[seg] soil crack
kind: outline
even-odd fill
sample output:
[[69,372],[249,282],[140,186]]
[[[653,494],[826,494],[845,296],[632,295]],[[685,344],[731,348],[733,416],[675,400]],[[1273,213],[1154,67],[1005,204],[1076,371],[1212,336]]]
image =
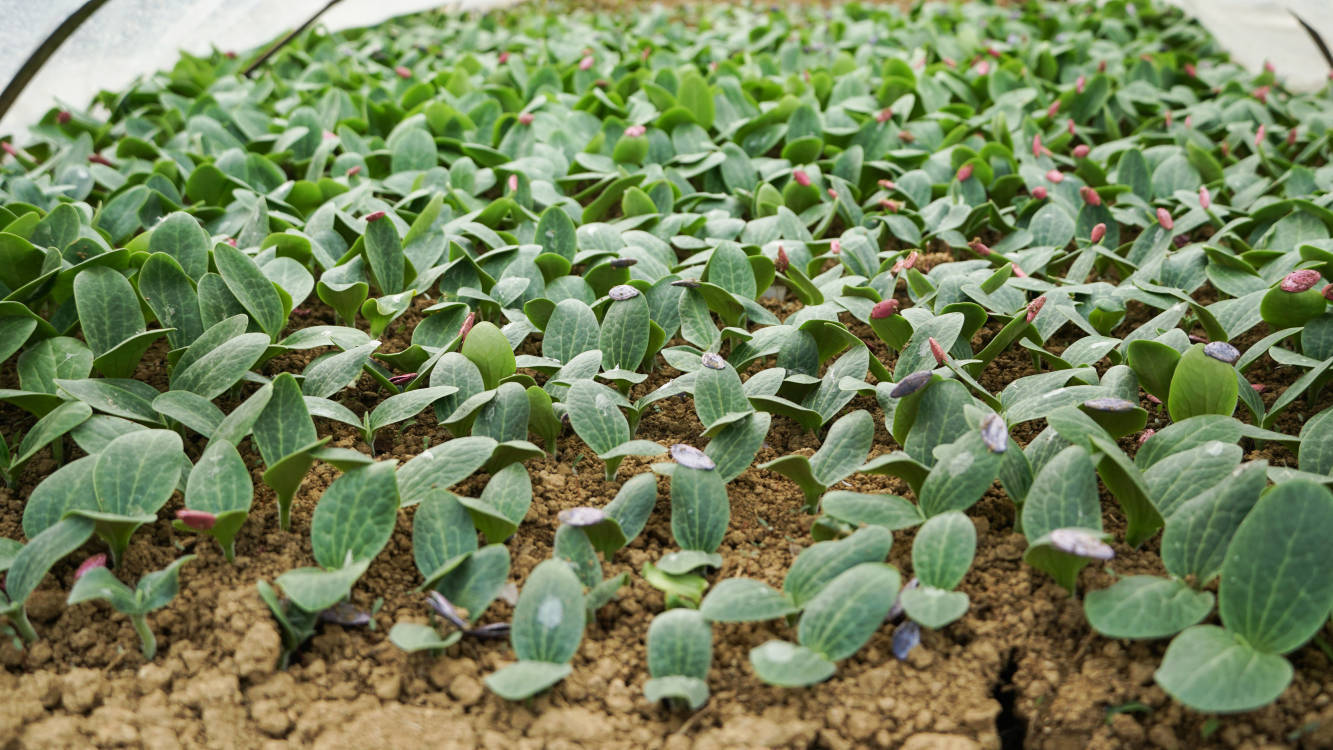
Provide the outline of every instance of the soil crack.
[[1014,676],[1018,669],[1018,661],[1016,657],[1016,649],[1010,649],[1000,671],[998,679],[992,689],[992,697],[999,702],[1001,709],[996,719],[996,730],[1001,743],[1002,750],[1024,750],[1028,725],[1028,721],[1017,713],[1016,708],[1018,688],[1014,681]]

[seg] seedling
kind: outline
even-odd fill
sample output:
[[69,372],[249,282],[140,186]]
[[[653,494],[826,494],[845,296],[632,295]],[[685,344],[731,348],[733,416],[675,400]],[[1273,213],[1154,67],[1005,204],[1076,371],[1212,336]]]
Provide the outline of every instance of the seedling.
[[144,575],[133,589],[118,580],[105,565],[105,558],[91,561],[99,564],[82,566],[67,599],[69,605],[97,599],[104,600],[120,613],[128,616],[140,639],[141,649],[145,661],[152,661],[157,652],[157,640],[147,623],[147,614],[168,605],[179,591],[179,574],[181,566],[193,559],[194,555],[187,555],[176,560],[167,568]]
[[486,686],[506,700],[521,700],[541,692],[568,676],[573,671],[569,663],[582,639],[586,615],[582,583],[568,564],[559,560],[546,560],[533,569],[521,592],[515,609],[510,641],[519,660],[484,678]]

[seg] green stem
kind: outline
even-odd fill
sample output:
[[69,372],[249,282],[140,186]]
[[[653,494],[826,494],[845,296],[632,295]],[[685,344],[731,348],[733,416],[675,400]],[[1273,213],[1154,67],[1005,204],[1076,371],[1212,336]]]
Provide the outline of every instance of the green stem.
[[290,513],[292,497],[285,498],[285,502],[283,497],[279,496],[278,500],[279,518],[280,528],[284,531],[290,531]]
[[9,620],[14,627],[21,639],[26,643],[31,643],[36,641],[38,637],[36,632],[29,620],[24,607],[20,604],[15,611],[8,614]]
[[139,636],[141,643],[142,652],[146,661],[152,661],[156,653],[157,647],[156,639],[148,625],[144,614],[130,615],[130,619],[136,632]]

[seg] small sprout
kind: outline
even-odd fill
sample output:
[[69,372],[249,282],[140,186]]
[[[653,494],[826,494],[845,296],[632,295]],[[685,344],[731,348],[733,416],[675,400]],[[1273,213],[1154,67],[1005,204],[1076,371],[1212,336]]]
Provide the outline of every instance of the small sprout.
[[1159,225],[1164,229],[1170,231],[1174,229],[1174,222],[1170,213],[1164,208],[1159,207],[1156,211],[1156,218]]
[[390,377],[389,380],[393,385],[401,386],[408,383],[419,374],[415,372],[397,375]]
[[978,238],[974,238],[968,243],[968,247],[979,255],[983,256],[988,256],[992,254],[992,249]]
[[474,326],[476,318],[475,312],[469,312],[464,321],[460,329],[459,335],[460,339],[460,346],[465,341],[468,334]]
[[1286,275],[1280,284],[1281,291],[1295,293],[1304,292],[1312,288],[1317,284],[1321,277],[1319,271],[1312,269],[1299,269]]
[[1227,342],[1219,341],[1214,341],[1205,345],[1204,350],[1205,354],[1213,358],[1231,365],[1233,365],[1237,362],[1241,355],[1240,351],[1233,345]]
[[673,444],[670,449],[670,455],[675,462],[686,468],[710,471],[716,468],[715,462],[701,450],[686,444]]
[[1025,321],[1031,323],[1040,312],[1046,301],[1046,297],[1043,295],[1033,300],[1028,304]]
[[1206,186],[1200,186],[1198,193],[1198,197],[1200,205],[1205,211],[1211,208],[1211,198],[1210,193]]
[[1096,207],[1102,205],[1102,200],[1100,194],[1093,188],[1087,185],[1080,187],[1080,195],[1086,204]]
[[930,336],[928,340],[929,347],[933,357],[939,366],[944,366],[946,361],[946,355],[942,347],[937,340]]
[[875,304],[871,311],[870,316],[872,320],[878,320],[893,316],[898,313],[900,305],[896,299],[890,298],[881,301]]
[[1072,151],[1072,155],[1077,159],[1083,159],[1087,157],[1090,152],[1090,146],[1083,144],[1078,144]]
[[895,657],[901,661],[905,661],[912,650],[920,644],[920,625],[908,619],[896,628],[892,637],[892,650]]
[[1050,532],[1050,543],[1058,550],[1080,557],[1101,560],[1112,560],[1115,555],[1114,550],[1107,544],[1096,536],[1084,530],[1075,528],[1059,528]]
[[895,398],[901,398],[907,396],[920,390],[924,387],[931,381],[933,374],[931,370],[921,370],[903,377],[890,392],[890,397]]
[[881,199],[880,204],[881,208],[891,213],[899,213],[902,204],[898,201],[890,199]]
[[590,54],[581,59],[578,65],[579,71],[588,71],[593,67],[594,61],[594,57]]
[[527,126],[532,124],[535,118],[533,113],[529,112],[523,112],[518,116],[518,120],[521,125]]
[[641,124],[636,124],[630,126],[625,129],[624,134],[625,137],[634,138],[643,137],[646,133],[646,127]]
[[1003,453],[1007,450],[1009,437],[1006,424],[998,414],[990,413],[982,420],[980,431],[983,442],[992,453]]
[[322,611],[318,614],[320,621],[347,627],[363,627],[369,625],[373,620],[371,613],[360,609],[349,602],[340,602]]
[[1056,169],[1051,169],[1046,174],[1046,178],[1050,183],[1058,184],[1062,182],[1064,178],[1063,173]]
[[621,284],[613,287],[609,290],[608,295],[612,300],[619,301],[628,300],[638,296],[641,293],[634,287],[627,284]]
[[1105,223],[1097,223],[1092,229],[1090,235],[1090,241],[1094,244],[1099,244],[1104,238],[1107,232],[1107,227]]
[[407,79],[412,78],[412,71],[408,67],[404,66],[398,66],[395,68],[395,72],[400,78]]
[[216,522],[216,516],[209,512],[197,510],[184,509],[176,511],[176,517],[186,526],[197,531],[207,531],[213,528]]
[[704,367],[715,370],[722,370],[726,368],[726,362],[720,355],[714,352],[706,352],[701,357],[701,362]]
[[1037,186],[1031,190],[1031,196],[1037,200],[1043,200],[1047,198],[1048,194],[1048,190],[1043,186]]
[[1134,403],[1125,399],[1114,397],[1102,397],[1088,400],[1082,403],[1087,408],[1096,411],[1111,413],[1123,413],[1131,411],[1137,406]]
[[106,553],[100,553],[91,556],[84,561],[77,569],[73,580],[77,581],[90,571],[97,568],[106,568],[108,560]]
[[811,184],[811,179],[805,171],[797,169],[793,173],[793,178],[797,184],[803,187],[809,187]]
[[777,250],[777,254],[775,262],[775,270],[780,273],[785,273],[788,269],[790,265],[789,257],[783,248],[780,245]]
[[1150,428],[1142,431],[1137,439],[1137,444],[1141,446],[1155,435],[1155,430]]
[[583,506],[561,510],[557,517],[559,522],[568,526],[581,527],[595,526],[607,520],[608,516],[601,508]]
[[1266,389],[1266,385],[1262,383],[1252,383],[1251,388],[1257,393],[1263,393]]
[[959,182],[964,182],[971,178],[974,170],[973,164],[965,163],[956,171],[956,177]]
[[380,211],[376,211],[369,214],[364,217],[367,223],[372,223],[385,217],[386,212],[382,210]]

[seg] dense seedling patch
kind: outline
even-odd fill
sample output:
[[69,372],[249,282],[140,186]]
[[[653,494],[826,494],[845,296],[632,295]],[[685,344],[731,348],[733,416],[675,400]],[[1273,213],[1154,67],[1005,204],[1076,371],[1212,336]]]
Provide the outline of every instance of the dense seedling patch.
[[[1326,389],[1333,364],[1333,102],[1328,91],[1299,97],[1223,61],[1198,27],[1146,1],[1104,4],[929,7],[906,14],[856,5],[790,15],[731,7],[690,14],[688,26],[656,10],[633,20],[590,15],[418,19],[340,35],[306,34],[252,81],[229,58],[188,59],[126,93],[101,95],[99,112],[51,112],[0,166],[0,347],[8,409],[0,472],[13,488],[35,480],[23,502],[22,539],[0,540],[4,627],[24,645],[42,637],[26,615],[27,600],[53,565],[89,546],[68,604],[104,599],[133,622],[148,661],[158,648],[146,618],[190,584],[189,555],[130,584],[122,563],[179,492],[176,529],[211,537],[229,561],[257,497],[246,455],[277,501],[276,533],[292,534],[292,502],[314,466],[337,468],[309,520],[310,562],[258,585],[283,635],[283,665],[326,623],[367,624],[347,599],[407,515],[420,592],[439,620],[397,623],[387,637],[403,650],[441,652],[465,638],[509,638],[515,660],[484,680],[502,698],[523,700],[564,680],[596,614],[630,581],[602,568],[664,512],[673,547],[638,571],[663,597],[646,635],[647,698],[690,711],[708,702],[714,623],[785,622],[784,637],[753,643],[748,660],[758,680],[792,688],[826,681],[883,628],[898,659],[970,611],[963,585],[978,549],[971,509],[999,482],[1030,564],[1081,598],[1091,628],[1111,639],[1171,639],[1154,679],[1175,700],[1204,712],[1246,711],[1274,701],[1293,678],[1287,655],[1317,635],[1333,609],[1333,414]],[[816,519],[779,587],[722,572],[737,476],[755,469],[793,481]],[[509,591],[513,550],[534,502],[528,463],[545,455],[597,464],[610,504],[561,512],[548,558]],[[1166,575],[1126,575],[1105,589],[1081,590],[1080,571],[1135,547],[1158,551]],[[645,415],[669,398],[689,399],[702,430],[686,445],[642,429]],[[779,419],[817,436],[818,448],[753,465]],[[401,430],[429,412],[439,427],[407,461],[385,457]],[[848,491],[848,478],[886,474],[899,494]],[[1261,361],[1298,373],[1280,384],[1251,381]],[[887,564],[894,541],[911,540],[910,573]],[[44,450],[57,467],[36,478],[28,466]],[[368,405],[348,391],[358,381],[382,393]],[[306,325],[311,305],[329,311],[334,324]],[[501,597],[514,604],[509,623],[490,616]],[[1246,459],[1261,445],[1277,446],[1274,460]],[[571,433],[583,452],[556,454]],[[479,473],[478,498],[457,488]],[[335,429],[359,439],[331,446]]]

